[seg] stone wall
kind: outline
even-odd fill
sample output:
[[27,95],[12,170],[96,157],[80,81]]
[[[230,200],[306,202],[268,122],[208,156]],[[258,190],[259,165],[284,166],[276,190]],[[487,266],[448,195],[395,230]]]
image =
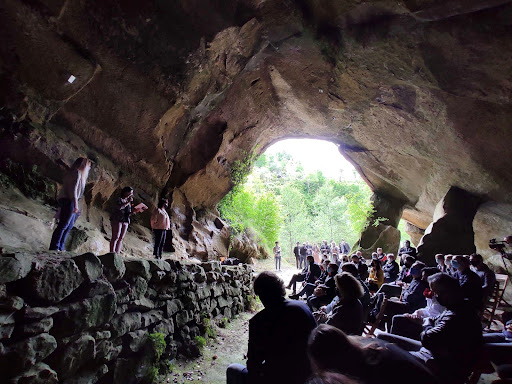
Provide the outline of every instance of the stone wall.
[[150,260],[138,258],[124,258],[115,254],[96,255],[89,253],[73,257],[50,254],[29,254],[18,253],[0,255],[0,375],[2,382],[17,383],[134,383],[142,380],[154,363],[154,353],[148,340],[149,333],[164,333],[167,346],[163,356],[167,361],[180,354],[188,356],[199,353],[194,338],[206,332],[206,318],[231,318],[248,307],[248,297],[251,293],[252,271],[250,265],[222,266],[216,262],[182,265],[174,260]]

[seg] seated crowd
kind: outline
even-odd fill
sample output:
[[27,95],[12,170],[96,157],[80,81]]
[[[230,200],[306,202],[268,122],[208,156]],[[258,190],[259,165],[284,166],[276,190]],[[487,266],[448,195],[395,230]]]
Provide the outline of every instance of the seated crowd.
[[[510,357],[512,345],[507,336],[488,338],[482,336],[482,312],[496,282],[495,274],[484,262],[481,255],[435,255],[437,267],[428,267],[416,258],[416,250],[407,241],[398,253],[398,263],[393,253],[384,254],[380,248],[373,253],[369,268],[360,251],[345,260],[324,258],[319,265],[312,256],[307,256],[307,264],[301,272],[293,276],[287,287],[293,290],[290,299],[302,299],[306,301],[290,301],[285,299],[285,287],[277,276],[269,272],[262,272],[254,282],[255,293],[259,296],[265,308],[249,321],[249,347],[247,368],[234,364],[228,368],[228,383],[376,383],[387,382],[404,383],[413,381],[421,383],[465,383],[482,354],[484,343],[496,344],[495,354]],[[377,338],[361,338],[365,324],[372,322],[379,313],[383,318]],[[512,324],[510,320],[503,334],[511,336]]]

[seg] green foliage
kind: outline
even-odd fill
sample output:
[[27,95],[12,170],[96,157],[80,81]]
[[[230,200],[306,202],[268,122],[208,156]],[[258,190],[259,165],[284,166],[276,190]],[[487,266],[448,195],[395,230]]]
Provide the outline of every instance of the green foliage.
[[254,295],[248,295],[247,298],[248,306],[249,308],[248,309],[252,312],[256,312],[262,305],[262,304],[258,296]]
[[229,321],[227,317],[222,317],[224,318],[220,319],[218,323],[219,327],[224,328],[226,328],[228,324]]
[[153,333],[148,335],[151,345],[155,353],[155,355],[158,362],[159,360],[166,348],[165,335],[161,333]]
[[200,336],[195,336],[194,339],[197,347],[200,349],[204,348],[206,345],[206,339],[204,337]]
[[203,321],[205,328],[205,335],[210,338],[215,339],[217,335],[216,334],[215,328],[210,319],[208,318],[204,318]]
[[[257,240],[270,251],[275,241],[281,241],[282,257],[292,257],[292,251],[296,242],[319,242],[332,239],[338,243],[343,238],[352,245],[358,239],[361,232],[367,225],[374,211],[370,198],[372,193],[370,189],[362,180],[352,181],[338,181],[327,178],[321,171],[311,174],[304,175],[304,169],[286,153],[279,153],[275,155],[263,155],[254,162],[255,167],[247,177],[234,177],[233,180],[246,183],[239,184],[219,203],[218,208],[223,218],[231,224],[235,234],[250,230],[256,234]],[[233,167],[237,176],[242,174],[248,169],[241,163]],[[385,218],[377,218],[372,223],[381,223]]]
[[154,383],[157,381],[159,374],[159,370],[157,366],[149,366],[148,368],[147,366],[145,377],[145,382],[150,383]]

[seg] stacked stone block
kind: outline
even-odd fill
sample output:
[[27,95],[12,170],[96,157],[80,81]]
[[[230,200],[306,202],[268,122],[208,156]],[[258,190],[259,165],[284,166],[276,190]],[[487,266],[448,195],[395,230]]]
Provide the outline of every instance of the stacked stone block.
[[154,355],[148,343],[148,335],[157,332],[164,334],[167,346],[164,359],[174,359],[179,353],[188,356],[197,353],[194,337],[205,333],[204,318],[226,317],[230,319],[248,306],[248,297],[252,292],[252,268],[246,265],[222,266],[216,262],[184,265],[172,260],[150,260],[139,258],[124,258],[115,254],[96,256],[90,253],[74,257],[17,253],[0,255],[0,377],[7,383],[135,383],[141,381],[154,361]]

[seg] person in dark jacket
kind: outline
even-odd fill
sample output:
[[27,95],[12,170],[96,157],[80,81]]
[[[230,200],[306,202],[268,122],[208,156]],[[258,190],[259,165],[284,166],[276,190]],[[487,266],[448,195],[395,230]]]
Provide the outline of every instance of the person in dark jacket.
[[400,297],[402,290],[402,286],[411,282],[412,280],[412,276],[410,272],[410,268],[414,263],[416,259],[411,256],[406,256],[405,263],[400,272],[397,279],[391,283],[387,283],[383,284],[377,293],[384,293],[386,297]]
[[333,326],[341,330],[345,333],[351,335],[361,335],[363,328],[363,307],[360,300],[364,292],[361,285],[354,276],[347,272],[343,272],[335,277],[336,284],[339,300],[337,304],[334,308],[331,315],[326,319],[326,324]]
[[425,268],[425,264],[418,261],[411,266],[411,273],[413,279],[409,286],[403,290],[400,300],[389,300],[385,310],[385,314],[387,317],[388,329],[391,328],[392,317],[395,315],[407,313],[411,313],[426,306],[426,299],[423,293],[429,287],[428,282],[422,279],[422,269]]
[[484,304],[493,293],[494,288],[496,281],[496,276],[494,272],[484,263],[481,255],[475,253],[470,256],[470,263],[473,267],[475,272],[480,278],[482,286],[484,302]]
[[[321,378],[326,374],[333,372],[347,376],[359,383],[372,384],[384,383],[403,384],[434,384],[438,382],[432,373],[419,361],[402,349],[395,345],[381,340],[373,339],[365,339],[360,337],[348,336],[337,328],[322,323],[311,334],[308,345],[308,352],[315,375]],[[336,383],[348,383],[344,381],[336,381]]]
[[300,263],[300,244],[298,241],[297,243],[293,250],[294,255],[296,259],[296,268],[299,269]]
[[271,384],[303,384],[312,373],[307,354],[307,344],[310,333],[317,326],[313,316],[305,303],[294,301],[289,301],[284,298],[285,292],[282,280],[272,272],[261,272],[254,282],[254,291],[264,305],[264,309],[255,315],[249,322],[249,339],[247,359],[247,367],[237,364],[231,364],[227,370],[227,384],[239,383],[258,384],[262,383]]
[[305,276],[302,289],[296,294],[293,294],[289,296],[292,299],[297,299],[305,294],[307,297],[312,294],[314,289],[316,286],[316,282],[320,276],[322,272],[320,266],[314,262],[314,256],[307,256],[307,261],[309,266],[307,274]]
[[307,268],[307,261],[306,259],[308,250],[307,247],[306,243],[304,242],[302,246],[299,250],[300,257],[299,264],[299,268],[303,268],[303,264],[305,268],[306,266]]
[[302,270],[300,273],[296,274],[293,275],[287,287],[285,288],[290,289],[292,289],[292,294],[295,295],[296,293],[296,286],[297,282],[303,282],[308,272],[309,267],[307,264]]
[[470,303],[464,300],[463,290],[455,279],[444,273],[438,273],[429,277],[430,286],[439,303],[447,309],[439,316],[426,318],[423,324],[423,331],[421,335],[421,342],[398,336],[384,333],[380,333],[377,337],[397,344],[403,348],[408,350],[428,367],[439,377],[442,383],[451,384],[463,384],[473,370],[482,352],[483,343],[481,323],[477,313]]
[[323,305],[330,303],[336,294],[336,288],[335,277],[338,271],[338,265],[335,263],[329,263],[327,260],[325,268],[326,275],[322,282],[320,278],[317,282],[318,283],[312,295],[308,297],[307,302],[309,307],[312,311],[316,311]]
[[462,289],[464,297],[470,302],[477,311],[481,311],[483,308],[483,291],[480,278],[475,272],[471,271],[469,259],[461,255],[455,255],[451,262],[453,268],[457,270],[454,277],[457,279]]
[[390,253],[387,256],[387,261],[382,267],[382,268],[384,275],[384,283],[390,283],[396,281],[398,277],[399,273],[399,266],[397,262],[396,263],[394,254]]
[[351,256],[351,262],[355,264],[357,268],[359,273],[359,277],[364,281],[368,278],[369,274],[368,269],[368,267],[364,261],[365,260],[361,260],[362,256],[359,251],[357,252]]
[[404,242],[404,246],[399,250],[398,255],[401,259],[402,260],[402,264],[405,263],[405,256],[409,255],[415,258],[416,258],[417,254],[417,252],[416,248],[412,247],[411,246],[410,241],[406,240]]

